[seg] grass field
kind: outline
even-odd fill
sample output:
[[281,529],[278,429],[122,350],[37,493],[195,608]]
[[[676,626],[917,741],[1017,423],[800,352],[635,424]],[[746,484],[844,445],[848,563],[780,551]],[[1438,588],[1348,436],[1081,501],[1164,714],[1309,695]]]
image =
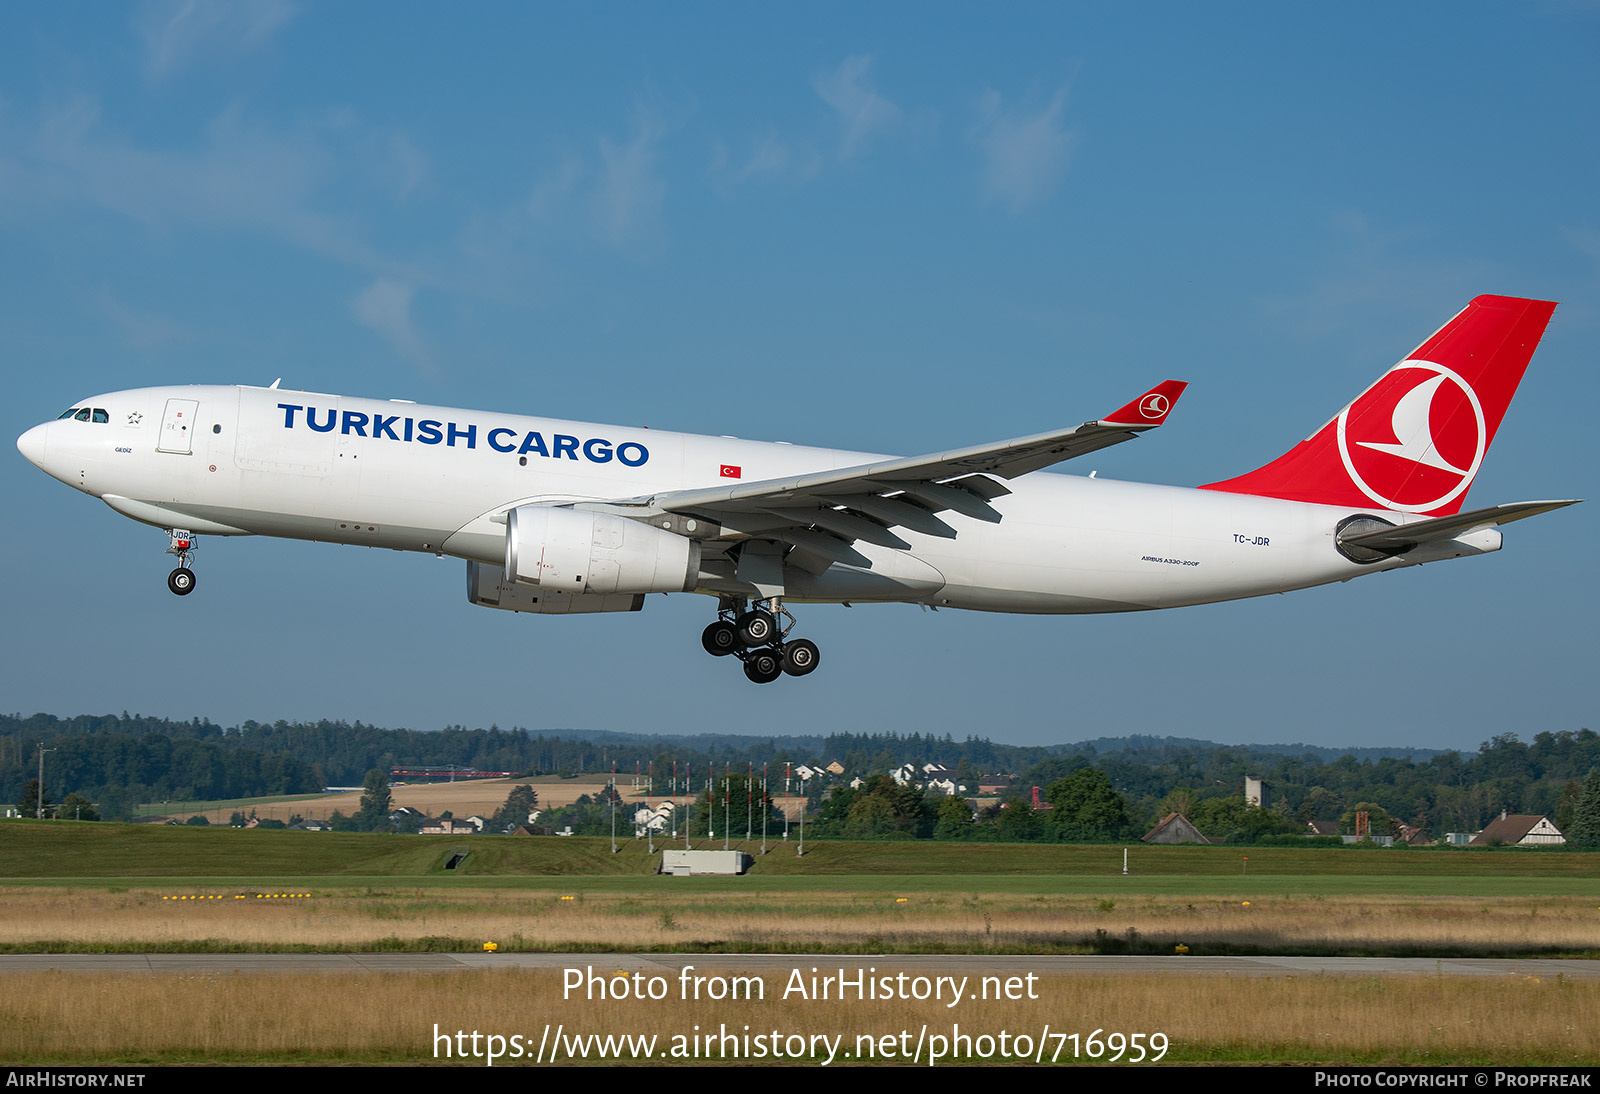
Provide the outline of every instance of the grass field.
[[[1166,884],[1150,879],[1207,877],[1231,892],[1277,883],[1286,878],[1327,877],[1328,891],[1449,891],[1447,878],[1471,878],[1473,885],[1537,886],[1536,891],[1600,892],[1600,854],[1569,851],[1251,848],[1129,845],[1129,876],[1123,876],[1123,846],[807,841],[805,856],[796,855],[798,841],[771,840],[764,856],[758,839],[730,843],[757,858],[751,874],[730,883],[744,888],[767,879],[854,876],[873,886],[884,876],[1016,876],[1042,884],[1066,876],[1123,884]],[[0,879],[119,877],[307,878],[312,877],[498,878],[543,876],[629,877],[631,886],[654,874],[661,848],[684,844],[657,842],[652,856],[645,841],[619,838],[615,855],[610,839],[483,836],[400,836],[12,820],[0,845]],[[457,871],[446,872],[444,863],[459,849],[470,853]],[[696,840],[694,847],[722,847],[722,841]]]
[[[1410,977],[1279,977],[1238,982],[1206,977],[1117,976],[1041,977],[1033,986],[1037,999],[964,1000],[954,1009],[939,1001],[782,998],[786,978],[768,972],[761,998],[731,1002],[684,1001],[674,976],[660,1002],[566,998],[561,971],[504,969],[435,975],[391,973],[173,977],[23,973],[7,977],[0,999],[0,1059],[38,1064],[313,1063],[405,1063],[461,1062],[458,1047],[479,1067],[495,1046],[503,1064],[530,1064],[536,1048],[559,1029],[566,1048],[587,1035],[653,1037],[653,1044],[625,1046],[624,1063],[708,1062],[693,1037],[711,1035],[717,1063],[903,1061],[920,1040],[932,1051],[944,1037],[945,1062],[1013,1062],[1020,1044],[1060,1063],[1108,1061],[1114,1048],[1131,1061],[1130,1035],[1140,1033],[1141,1054],[1159,1036],[1165,1064],[1262,1062],[1391,1065],[1589,1065],[1600,1056],[1600,984],[1539,977],[1511,980]],[[471,1041],[452,1039],[456,1032],[481,1034],[474,1060]],[[1001,1054],[1002,1030],[1011,1038],[1011,1060]],[[608,1064],[588,1042],[591,1063]],[[775,1062],[769,1045],[787,1051]]]
[[[1125,876],[1122,847],[865,843],[772,843],[747,877],[664,878],[643,842],[577,838],[415,837],[12,821],[0,843],[0,949],[9,952],[475,951],[491,940],[506,951],[588,952],[599,970],[607,952],[794,952],[796,967],[853,963],[891,968],[894,954],[1172,953],[1180,942],[1193,954],[1600,957],[1600,854],[1132,846]],[[1242,982],[1204,977],[1082,976],[1047,980],[1038,999],[952,1012],[937,1004],[774,1000],[734,1004],[566,1000],[552,971],[507,969],[440,974],[229,976],[10,973],[0,994],[0,1059],[38,1063],[433,1062],[435,1028],[522,1036],[530,1052],[543,1031],[660,1036],[653,1063],[694,1031],[745,1027],[835,1038],[836,1051],[858,1051],[904,1029],[983,1034],[1074,1035],[1160,1033],[1171,1042],[1163,1063],[1242,1062],[1571,1065],[1600,1059],[1600,985],[1547,978],[1288,976]],[[460,871],[444,870],[447,857],[468,850]]]
[[0,952],[57,952],[472,951],[491,941],[507,952],[661,952],[891,954],[1172,954],[1181,943],[1192,954],[1444,957],[1600,957],[1600,912],[1594,897],[1548,896],[1509,897],[1257,895],[1251,900],[1201,893],[1102,896],[995,891],[968,877],[969,887],[938,890],[845,891],[813,887],[732,892],[689,884],[628,893],[599,893],[574,886],[533,884],[522,887],[346,886],[323,881],[275,892],[235,887],[0,887]]
[[[815,842],[803,857],[781,841],[744,877],[674,878],[653,873],[657,860],[643,842],[577,838],[423,837],[15,821],[0,849],[0,948],[12,952],[319,949],[349,950],[458,950],[492,940],[511,950],[872,953],[1167,953],[1181,942],[1196,953],[1435,956],[1591,956],[1600,951],[1600,856],[1586,854],[1271,848],[1249,851],[1215,847],[1135,847],[1124,876],[1122,847]],[[467,849],[461,869],[444,870],[448,857]]]

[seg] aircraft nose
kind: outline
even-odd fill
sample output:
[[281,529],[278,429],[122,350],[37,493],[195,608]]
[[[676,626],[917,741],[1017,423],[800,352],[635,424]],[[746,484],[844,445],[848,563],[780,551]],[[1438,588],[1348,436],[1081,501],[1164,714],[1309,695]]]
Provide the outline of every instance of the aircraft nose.
[[47,424],[40,424],[28,430],[17,439],[17,446],[22,455],[37,467],[43,468],[46,451]]

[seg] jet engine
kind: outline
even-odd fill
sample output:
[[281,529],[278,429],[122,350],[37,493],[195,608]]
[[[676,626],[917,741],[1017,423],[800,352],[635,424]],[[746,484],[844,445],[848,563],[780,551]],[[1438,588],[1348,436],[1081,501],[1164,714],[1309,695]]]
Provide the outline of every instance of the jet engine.
[[605,595],[682,592],[692,590],[698,582],[701,553],[699,542],[637,521],[582,510],[534,505],[515,508],[506,513],[505,576],[515,584],[534,587],[550,594]]

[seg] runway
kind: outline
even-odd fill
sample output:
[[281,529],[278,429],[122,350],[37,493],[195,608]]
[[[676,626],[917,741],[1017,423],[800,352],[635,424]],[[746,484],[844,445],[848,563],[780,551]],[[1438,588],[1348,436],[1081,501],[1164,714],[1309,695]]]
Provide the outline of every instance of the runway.
[[0,954],[0,974],[56,970],[74,973],[257,975],[317,972],[445,973],[488,968],[553,969],[592,967],[598,973],[677,973],[689,965],[705,973],[848,969],[989,975],[1196,975],[1251,977],[1341,976],[1356,977],[1401,975],[1497,978],[1600,978],[1600,962],[1574,959],[1368,958],[1180,956],[698,954],[515,953],[221,954]]

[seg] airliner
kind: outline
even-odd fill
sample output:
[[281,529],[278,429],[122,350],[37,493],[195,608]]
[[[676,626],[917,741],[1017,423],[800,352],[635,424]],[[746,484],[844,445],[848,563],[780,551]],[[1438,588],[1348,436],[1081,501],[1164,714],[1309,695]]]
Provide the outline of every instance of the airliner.
[[639,611],[650,593],[696,592],[718,598],[701,643],[709,654],[737,659],[751,682],[810,674],[821,663],[817,644],[793,635],[792,603],[904,602],[989,612],[1071,614],[1151,610],[1262,596],[1501,548],[1500,525],[1575,503],[1539,500],[1463,510],[1465,498],[1556,304],[1481,295],[1302,442],[1272,462],[1238,477],[1190,489],[1048,473],[1043,469],[1133,438],[1164,423],[1186,386],[1166,380],[1102,418],[1045,433],[910,458],[567,421],[249,386],[154,387],[93,396],[20,436],[17,447],[34,465],[126,516],[166,531],[177,566],[167,577],[175,595],[194,591],[197,536],[263,535],[425,552],[465,559],[470,604],[540,615]]

